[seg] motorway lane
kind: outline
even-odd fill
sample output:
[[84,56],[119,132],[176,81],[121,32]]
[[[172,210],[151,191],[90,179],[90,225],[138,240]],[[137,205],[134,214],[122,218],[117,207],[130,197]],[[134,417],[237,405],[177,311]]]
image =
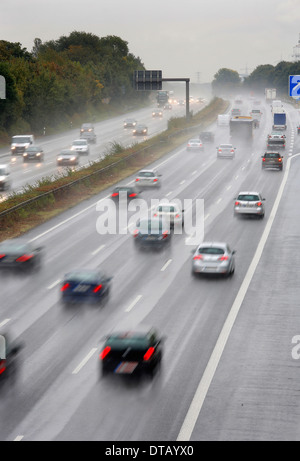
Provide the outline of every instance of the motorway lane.
[[[108,306],[99,312],[89,309],[73,312],[64,312],[59,305],[57,287],[45,291],[45,279],[49,287],[53,282],[53,266],[57,275],[65,266],[74,264],[79,259],[86,264],[99,258],[102,250],[94,258],[83,249],[95,231],[90,224],[96,220],[94,209],[62,226],[40,239],[46,244],[49,261],[44,270],[31,284],[23,284],[23,318],[11,322],[18,336],[23,330],[26,346],[26,356],[31,357],[23,370],[23,401],[17,394],[15,411],[10,417],[11,424],[1,426],[1,437],[10,439],[25,432],[25,437],[31,440],[60,438],[137,440],[159,438],[161,434],[169,440],[174,439],[194,388],[199,380],[212,347],[237,290],[263,228],[263,222],[251,220],[244,223],[242,234],[232,217],[232,196],[229,189],[223,203],[227,202],[222,213],[208,225],[207,231],[213,230],[224,237],[228,235],[239,244],[238,253],[239,270],[233,280],[213,281],[213,286],[201,280],[199,284],[190,277],[190,247],[184,245],[184,236],[175,236],[171,250],[162,254],[151,255],[151,266],[141,255],[133,252],[129,236],[117,236],[118,243],[114,242],[111,254],[106,253],[105,267],[114,273],[113,294]],[[139,388],[115,388],[120,394],[112,409],[111,398],[114,392],[106,383],[100,382],[101,396],[99,392],[98,373],[93,359],[76,376],[76,383],[71,372],[87,353],[99,345],[99,337],[124,319],[128,322],[138,322],[145,319],[159,326],[163,325],[167,335],[165,363],[166,374],[156,380],[162,391],[157,395],[148,384]],[[199,348],[207,351],[196,370],[191,370],[195,375],[187,390],[184,386],[185,377],[190,376],[192,361],[186,361],[186,352],[182,350],[182,342],[177,341],[184,324],[182,338],[197,361],[196,352]],[[162,401],[172,402],[166,417],[160,413],[161,424],[151,424],[146,435],[141,428],[157,418],[156,410]],[[180,168],[179,160],[186,166],[185,157],[176,156],[176,166],[167,163],[169,171],[175,170],[174,183],[164,185],[163,192],[172,189],[176,192],[177,173]],[[214,170],[227,169],[228,180],[232,175],[231,161],[215,162]],[[251,241],[251,247],[244,260],[239,256],[244,240]],[[275,172],[269,186],[271,191],[277,188],[280,176]],[[210,183],[212,173],[212,169],[203,172],[202,183]],[[108,417],[105,422],[98,412],[93,412],[95,401]],[[214,306],[224,303],[222,315],[214,315]],[[144,296],[130,311],[125,312],[138,295]],[[49,226],[45,225],[27,235],[32,238]],[[140,424],[128,425],[129,411]],[[216,195],[223,191],[224,181],[216,184]],[[254,168],[249,173],[254,184],[258,175]],[[63,432],[63,427],[78,408],[77,414]],[[8,299],[14,281],[13,278],[4,295]],[[14,311],[13,300],[8,311],[3,312],[3,318]],[[224,291],[223,286],[229,282],[234,289]],[[118,412],[118,427],[109,433],[109,427],[114,427]],[[162,275],[161,270],[171,258],[171,262]],[[181,308],[188,304],[189,311],[188,316]],[[49,362],[58,366],[54,368],[42,366]],[[106,236],[110,247],[113,236]],[[55,218],[51,224],[58,223],[62,218]],[[180,396],[179,414],[176,395]],[[74,209],[62,216],[72,216]],[[183,288],[178,300],[178,286]],[[38,299],[43,299],[42,307],[38,304]],[[131,405],[130,410],[127,405],[127,395]],[[196,181],[190,188],[195,192]],[[86,431],[81,427],[84,419]],[[202,304],[199,312],[199,296]],[[145,404],[149,411],[145,416]],[[200,335],[194,334],[198,328]],[[140,398],[136,404],[137,394]]]

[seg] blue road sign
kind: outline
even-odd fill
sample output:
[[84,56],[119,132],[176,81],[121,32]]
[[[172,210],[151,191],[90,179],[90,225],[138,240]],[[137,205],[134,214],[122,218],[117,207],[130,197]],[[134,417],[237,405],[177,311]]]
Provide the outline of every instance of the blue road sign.
[[290,75],[289,78],[289,95],[295,99],[300,100],[300,75]]

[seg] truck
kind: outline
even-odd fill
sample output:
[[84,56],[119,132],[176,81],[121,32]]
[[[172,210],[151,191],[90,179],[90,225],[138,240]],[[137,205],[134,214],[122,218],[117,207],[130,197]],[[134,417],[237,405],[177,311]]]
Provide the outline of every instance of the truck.
[[230,130],[230,135],[232,143],[243,144],[247,145],[251,144],[253,140],[253,136],[254,122],[252,116],[236,116],[231,118],[229,126]]
[[266,88],[265,91],[265,98],[267,102],[269,102],[275,99],[276,99],[276,89],[274,88]]
[[163,91],[161,90],[157,92],[157,98],[156,96],[157,102],[157,107],[163,107],[168,103],[169,99],[169,91]]
[[219,114],[217,120],[217,125],[220,126],[229,126],[230,118],[230,114]]
[[278,108],[274,108],[273,113],[273,130],[286,130],[287,127],[286,122],[286,113],[284,109],[282,108],[276,107]]
[[254,128],[258,128],[260,123],[262,113],[260,109],[252,109],[250,113],[250,115],[253,119],[254,123]]

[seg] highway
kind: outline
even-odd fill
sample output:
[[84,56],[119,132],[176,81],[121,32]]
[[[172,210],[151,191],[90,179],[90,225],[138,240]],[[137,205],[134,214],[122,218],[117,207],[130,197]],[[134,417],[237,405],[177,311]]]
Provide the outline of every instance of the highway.
[[[28,232],[25,238],[45,248],[42,270],[35,274],[1,273],[0,285],[1,295],[0,326],[24,344],[19,377],[14,386],[2,389],[0,403],[0,440],[49,441],[163,441],[238,440],[300,440],[299,362],[292,357],[293,337],[300,334],[299,291],[298,275],[300,260],[298,249],[300,225],[297,203],[299,195],[300,145],[295,129],[298,117],[296,110],[286,104],[288,114],[287,145],[285,150],[283,172],[261,170],[261,158],[271,126],[271,108],[262,102],[263,116],[260,127],[255,130],[253,145],[237,149],[235,160],[217,159],[216,145],[229,141],[228,127],[209,127],[215,134],[215,143],[206,146],[204,152],[187,152],[184,144],[154,163],[162,175],[161,190],[143,192],[142,197],[151,206],[151,199],[204,200],[204,222],[205,240],[227,241],[236,251],[236,271],[232,278],[196,277],[191,276],[191,252],[195,247],[188,235],[173,235],[171,246],[160,252],[138,252],[134,247],[131,232],[102,235],[97,231],[101,207],[109,194],[107,190]],[[111,376],[103,378],[99,372],[99,356],[105,335],[115,328],[135,327],[140,324],[155,326],[165,338],[162,369],[152,380],[137,381]],[[64,274],[75,267],[99,267],[113,277],[111,296],[103,308],[82,305],[66,309],[60,302],[60,283]],[[260,191],[266,199],[265,220],[233,218],[233,202],[239,190]],[[120,125],[124,117],[103,123],[103,132],[116,122]],[[244,111],[249,111],[251,101],[245,100]],[[131,176],[125,182],[133,184],[135,177]]]

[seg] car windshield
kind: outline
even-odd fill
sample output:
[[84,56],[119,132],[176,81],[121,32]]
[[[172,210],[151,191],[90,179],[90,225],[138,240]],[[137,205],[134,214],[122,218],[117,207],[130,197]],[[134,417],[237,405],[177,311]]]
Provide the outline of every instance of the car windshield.
[[16,136],[12,138],[12,143],[25,143],[30,142],[30,137],[26,136]]
[[138,175],[140,177],[155,177],[155,173],[154,172],[144,171],[140,171]]
[[199,143],[201,142],[197,139],[192,139],[188,142],[191,143]]
[[74,146],[78,146],[76,145],[80,146],[83,145],[81,146],[86,146],[87,144],[87,142],[83,140],[77,140],[79,141],[74,141],[73,144]]
[[198,252],[201,254],[216,255],[221,255],[225,253],[224,249],[216,247],[201,247],[203,248],[199,248]]
[[38,147],[33,146],[26,148],[26,152],[39,152],[42,150]]
[[245,201],[259,201],[259,197],[258,195],[246,194],[241,194],[238,196],[238,200]]

